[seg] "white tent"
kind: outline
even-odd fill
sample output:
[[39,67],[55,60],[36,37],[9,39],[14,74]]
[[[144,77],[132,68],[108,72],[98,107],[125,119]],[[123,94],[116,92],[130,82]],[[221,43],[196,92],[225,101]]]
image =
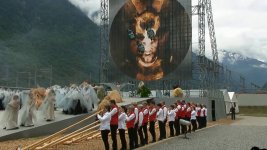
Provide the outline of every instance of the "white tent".
[[236,98],[235,92],[229,92],[225,89],[222,89],[224,90],[220,90],[223,92],[225,104],[226,109],[224,110],[226,110],[226,114],[230,114],[230,108],[235,104],[236,107],[235,108],[237,114],[239,112],[238,103],[237,99]]

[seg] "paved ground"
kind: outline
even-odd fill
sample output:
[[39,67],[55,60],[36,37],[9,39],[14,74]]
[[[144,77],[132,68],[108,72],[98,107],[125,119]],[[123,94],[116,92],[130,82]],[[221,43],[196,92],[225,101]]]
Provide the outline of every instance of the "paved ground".
[[237,121],[230,125],[217,125],[213,127],[194,133],[188,135],[189,139],[183,139],[183,137],[177,137],[151,145],[142,148],[142,149],[165,150],[179,149],[188,150],[250,150],[252,146],[257,146],[261,148],[267,148],[267,118],[263,117],[252,117],[242,116],[242,119]]

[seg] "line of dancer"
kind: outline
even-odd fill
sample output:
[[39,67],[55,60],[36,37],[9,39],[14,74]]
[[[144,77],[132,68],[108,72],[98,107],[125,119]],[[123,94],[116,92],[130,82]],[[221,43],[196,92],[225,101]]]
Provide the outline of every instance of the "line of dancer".
[[[168,121],[168,125],[170,133],[169,137],[180,136],[178,135],[186,133],[200,129],[206,127],[207,123],[207,109],[205,105],[197,104],[178,100],[173,104],[168,107],[166,106],[164,100],[156,105],[154,99],[148,102],[144,102],[141,104],[133,103],[129,106],[125,106],[117,107],[115,100],[111,100],[110,103],[111,105],[106,106],[104,110],[97,115],[97,116],[100,121],[100,127],[102,139],[104,143],[106,150],[110,149],[109,147],[108,136],[111,131],[112,147],[113,150],[118,150],[117,139],[117,131],[118,129],[121,143],[121,150],[133,149],[143,146],[147,144],[156,142],[156,122],[158,123],[159,131],[159,136],[158,141],[166,139],[167,135],[166,130],[166,125]],[[179,123],[180,119],[186,120],[192,123],[188,126]],[[127,130],[129,139],[127,145],[125,134]],[[148,130],[151,135],[151,141],[149,141],[148,134]]]

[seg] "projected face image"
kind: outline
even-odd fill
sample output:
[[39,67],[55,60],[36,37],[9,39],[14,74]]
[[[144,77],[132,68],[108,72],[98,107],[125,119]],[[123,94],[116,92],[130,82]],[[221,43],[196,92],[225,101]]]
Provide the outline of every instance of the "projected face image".
[[135,39],[132,39],[130,43],[130,47],[131,51],[136,57],[136,62],[139,68],[139,70],[136,75],[137,80],[156,80],[162,78],[164,74],[161,64],[161,59],[158,58],[157,54],[159,38],[157,35],[157,32],[160,26],[160,18],[154,14],[150,12],[145,12],[139,16],[135,17],[135,22],[133,26],[134,26],[135,30]]
[[[136,54],[137,54],[139,59],[138,62],[142,65],[146,67],[153,65],[153,62],[157,59],[156,54],[158,43],[158,38],[156,37],[155,36],[158,29],[160,25],[159,16],[155,16],[154,14],[146,12],[140,16],[136,17],[135,29],[136,33],[136,39],[131,41],[131,50]],[[139,44],[141,46],[138,51],[138,49]]]
[[[182,59],[177,58],[177,53],[173,53],[179,48],[173,48],[173,43],[178,42],[178,38],[176,33],[171,37],[175,39],[170,39],[171,32],[175,32],[175,27],[172,27],[170,23],[177,24],[175,21],[170,19],[171,12],[169,7],[173,4],[179,4],[176,0],[129,0],[117,14],[114,19],[111,27],[110,38],[110,49],[112,57],[114,61],[120,69],[122,71],[128,75],[138,80],[147,81],[161,79],[177,67]],[[187,51],[180,56],[184,57]]]

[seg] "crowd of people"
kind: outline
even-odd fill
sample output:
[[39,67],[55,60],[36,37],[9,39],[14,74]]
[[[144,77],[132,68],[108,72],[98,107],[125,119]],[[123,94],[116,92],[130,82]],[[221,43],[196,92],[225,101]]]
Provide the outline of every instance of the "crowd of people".
[[[117,107],[115,100],[111,100],[109,105],[104,108],[97,116],[100,122],[100,129],[103,142],[104,142],[105,148],[107,150],[109,149],[109,145],[108,136],[111,131],[112,149],[114,150],[118,149],[117,140],[117,131],[118,129],[121,142],[121,150],[127,150],[127,145],[125,135],[126,130],[128,131],[129,143],[128,142],[129,149],[134,149],[147,144],[150,143],[156,142],[156,130],[155,126],[157,121],[159,128],[159,140],[163,140],[167,137],[166,132],[166,127],[167,121],[169,127],[170,133],[169,137],[173,137],[182,134],[191,133],[191,131],[195,131],[198,129],[206,127],[207,123],[207,109],[205,105],[197,104],[178,100],[173,104],[168,107],[166,106],[164,101],[156,105],[154,101],[144,102],[141,104],[134,103],[129,106],[125,106]],[[189,126],[180,124],[180,120],[191,122]],[[148,130],[150,133],[152,138],[150,142],[148,140]]]

